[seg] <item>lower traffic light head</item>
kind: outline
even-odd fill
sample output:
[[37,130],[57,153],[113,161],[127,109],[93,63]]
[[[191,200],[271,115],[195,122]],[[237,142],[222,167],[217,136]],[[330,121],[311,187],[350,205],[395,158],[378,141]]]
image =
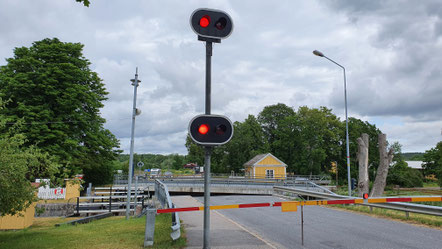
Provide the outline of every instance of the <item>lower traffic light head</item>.
[[226,143],[232,138],[233,134],[233,126],[231,122],[227,117],[218,115],[198,115],[191,120],[189,124],[189,133],[193,141],[200,145],[209,146],[214,146],[221,145]]

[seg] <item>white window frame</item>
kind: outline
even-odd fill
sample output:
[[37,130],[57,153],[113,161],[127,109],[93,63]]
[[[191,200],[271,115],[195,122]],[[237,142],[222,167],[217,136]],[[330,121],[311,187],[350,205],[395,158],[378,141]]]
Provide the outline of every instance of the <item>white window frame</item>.
[[274,177],[274,169],[266,169],[265,172],[265,178],[268,179],[273,179]]

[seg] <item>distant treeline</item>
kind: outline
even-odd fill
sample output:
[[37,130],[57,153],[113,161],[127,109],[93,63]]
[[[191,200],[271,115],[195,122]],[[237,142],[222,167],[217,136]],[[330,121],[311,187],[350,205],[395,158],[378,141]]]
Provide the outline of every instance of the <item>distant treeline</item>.
[[424,154],[426,153],[416,152],[410,152],[408,153],[402,153],[402,158],[406,161],[423,161],[424,159]]
[[[164,170],[171,169],[176,169],[174,170],[182,169],[184,164],[188,163],[186,160],[186,156],[177,154],[164,155],[158,154],[134,154],[134,166],[138,169],[137,163],[141,161],[145,165],[140,169],[160,168]],[[129,164],[130,154],[120,154],[118,158],[122,169],[127,172],[127,169]]]

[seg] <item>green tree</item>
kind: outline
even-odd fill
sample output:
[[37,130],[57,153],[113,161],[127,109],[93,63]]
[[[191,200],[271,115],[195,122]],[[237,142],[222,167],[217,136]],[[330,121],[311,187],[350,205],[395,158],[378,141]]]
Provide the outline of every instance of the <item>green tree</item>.
[[88,0],[76,0],[76,2],[84,3],[83,4],[84,6],[89,7],[90,3],[90,1]]
[[[4,132],[0,134],[0,216],[9,215],[13,215],[26,209],[32,202],[36,201],[36,188],[30,184],[37,178],[48,178],[54,180],[54,174],[57,170],[58,166],[47,153],[42,152],[34,146],[24,146],[26,139],[20,130],[23,125],[19,122],[13,125],[7,125],[7,119],[0,114],[0,127]],[[2,109],[3,103],[0,97],[0,109]]]
[[267,139],[271,149],[273,150],[273,144],[275,140],[276,132],[280,126],[282,121],[287,117],[291,116],[295,114],[294,110],[286,105],[281,103],[277,103],[279,104],[267,106],[259,113],[258,117],[258,121],[260,124]]
[[340,144],[341,140],[340,135],[341,123],[337,117],[331,112],[331,109],[324,107],[310,109],[307,107],[300,107],[297,111],[300,122],[302,145],[298,152],[302,157],[303,165],[299,165],[298,168],[302,166],[309,171],[302,173],[315,174],[319,174],[322,172],[328,172],[331,167],[331,162],[336,160],[339,155]]
[[188,153],[188,154],[186,157],[187,164],[188,163],[196,163],[196,164],[201,166],[204,165],[204,149],[203,147],[196,144],[191,138],[189,134],[188,134],[186,138],[186,142],[185,145],[187,149]]
[[254,115],[250,115],[242,122],[234,122],[234,134],[231,141],[224,145],[222,155],[223,155],[222,162],[223,166],[226,167],[226,172],[233,171],[240,174],[244,168],[242,165],[258,154],[267,153],[270,151],[269,145],[265,137],[262,129]]
[[401,151],[401,146],[397,141],[390,146],[394,149],[394,155],[393,160],[394,164],[390,167],[387,178],[387,185],[398,185],[402,187],[423,187],[423,176],[418,170],[410,168],[403,158]]
[[335,161],[339,153],[341,123],[337,117],[331,113],[331,110],[324,107],[310,109],[304,106],[299,108],[297,112],[281,121],[279,127],[275,133],[275,139],[272,149],[273,154],[288,164],[288,170],[297,174],[320,174],[328,171],[331,166],[331,161]]
[[425,152],[424,157],[423,172],[425,176],[431,175],[433,174],[437,177],[439,186],[441,186],[442,188],[442,141],[439,141],[435,147],[430,149]]
[[112,133],[103,127],[105,120],[101,118],[99,110],[103,107],[102,101],[106,100],[107,93],[101,80],[96,73],[90,70],[90,63],[82,54],[83,45],[79,43],[65,43],[53,38],[35,42],[30,48],[22,47],[14,49],[14,58],[7,58],[7,65],[0,67],[0,97],[11,100],[1,112],[7,117],[14,121],[23,119],[26,124],[23,128],[23,132],[26,136],[27,140],[24,145],[28,146],[34,144],[43,151],[55,156],[57,160],[71,175],[84,172],[86,181],[96,184],[102,184],[110,181],[112,173],[112,161],[116,159],[117,153],[118,141]]

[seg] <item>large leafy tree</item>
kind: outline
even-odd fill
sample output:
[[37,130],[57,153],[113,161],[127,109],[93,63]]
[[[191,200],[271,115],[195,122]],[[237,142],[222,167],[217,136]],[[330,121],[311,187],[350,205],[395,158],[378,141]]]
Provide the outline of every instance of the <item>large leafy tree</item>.
[[287,117],[283,120],[279,122],[279,127],[275,133],[275,140],[272,147],[272,153],[288,164],[288,170],[297,174],[319,174],[328,170],[330,166],[330,162],[336,160],[339,155],[340,137],[341,123],[335,115],[331,113],[331,110],[324,107],[310,109],[304,105],[298,109],[297,112]]
[[277,103],[279,104],[267,106],[259,113],[258,118],[258,122],[260,123],[266,137],[270,145],[271,149],[273,149],[273,144],[276,138],[276,133],[284,119],[295,114],[294,110],[290,107],[281,103]]
[[[37,190],[30,183],[37,178],[53,178],[58,166],[47,153],[44,153],[34,146],[28,147],[24,146],[26,139],[20,131],[23,126],[20,121],[12,125],[7,125],[7,118],[0,114],[0,128],[3,132],[0,135],[0,216],[9,215],[13,215],[27,208],[36,198],[35,191]],[[3,107],[2,99],[0,97],[0,111]]]
[[116,159],[117,153],[118,141],[112,133],[103,127],[105,120],[101,118],[99,110],[103,106],[102,102],[107,99],[104,85],[98,75],[89,68],[90,63],[82,54],[83,45],[79,43],[64,43],[55,38],[34,42],[30,48],[25,47],[15,48],[13,58],[7,58],[7,65],[0,67],[0,97],[10,100],[1,112],[12,120],[24,119],[25,125],[22,130],[27,139],[26,146],[35,145],[43,151],[57,157],[57,161],[71,174],[84,172],[86,180],[99,184],[107,182],[111,179],[111,161]]
[[438,183],[442,188],[442,141],[439,141],[435,147],[430,149],[425,152],[424,157],[423,173],[426,176],[434,174],[438,179]]

